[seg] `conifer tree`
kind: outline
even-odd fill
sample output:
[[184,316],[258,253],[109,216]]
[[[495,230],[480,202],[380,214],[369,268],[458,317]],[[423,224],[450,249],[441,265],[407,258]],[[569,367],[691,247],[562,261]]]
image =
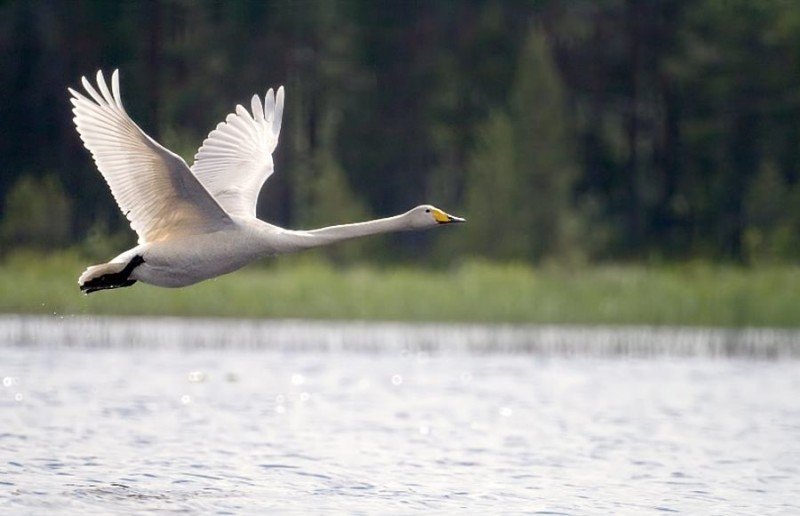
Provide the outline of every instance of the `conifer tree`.
[[567,126],[563,89],[545,37],[534,28],[525,44],[518,66],[507,109],[494,113],[478,136],[478,144],[470,162],[468,176],[467,210],[470,220],[468,234],[469,248],[478,253],[501,259],[540,260],[550,255],[557,255],[566,251],[572,192],[575,179],[575,165],[572,158],[572,142]]

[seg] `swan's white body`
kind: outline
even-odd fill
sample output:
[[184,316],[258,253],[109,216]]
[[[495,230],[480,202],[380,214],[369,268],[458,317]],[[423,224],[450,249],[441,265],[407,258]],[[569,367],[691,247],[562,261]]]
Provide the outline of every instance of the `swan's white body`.
[[114,71],[110,90],[101,72],[97,74],[97,89],[85,78],[81,79],[89,97],[71,89],[76,127],[116,200],[139,237],[139,244],[105,264],[90,266],[80,277],[78,283],[84,292],[128,286],[138,281],[165,287],[181,287],[234,271],[261,257],[293,252],[372,234],[419,229],[463,220],[428,205],[422,205],[395,217],[306,231],[287,230],[256,219],[255,212],[257,197],[263,184],[273,171],[272,153],[277,145],[284,102],[283,87],[276,94],[270,89],[262,102],[257,95],[251,99],[251,112],[240,106],[212,131],[197,153],[194,165],[190,169],[185,161],[150,138],[127,115],[121,102],[118,73]]

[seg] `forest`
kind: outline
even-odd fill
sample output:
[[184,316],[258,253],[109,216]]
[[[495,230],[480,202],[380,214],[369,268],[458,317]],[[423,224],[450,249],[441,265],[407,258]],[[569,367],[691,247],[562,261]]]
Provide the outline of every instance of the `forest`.
[[52,250],[75,246],[107,260],[135,238],[74,129],[66,88],[78,86],[81,76],[120,68],[123,99],[130,114],[148,134],[190,162],[206,134],[239,103],[246,104],[253,93],[283,84],[288,94],[283,129],[275,157],[276,169],[258,200],[261,218],[296,229],[394,214],[428,202],[469,220],[455,231],[410,234],[344,245],[325,254],[332,260],[446,263],[459,256],[535,264],[706,260],[735,263],[796,262],[800,253],[800,2],[773,0],[573,0],[410,0],[138,1],[42,0],[2,2],[0,13],[0,257],[18,248]]

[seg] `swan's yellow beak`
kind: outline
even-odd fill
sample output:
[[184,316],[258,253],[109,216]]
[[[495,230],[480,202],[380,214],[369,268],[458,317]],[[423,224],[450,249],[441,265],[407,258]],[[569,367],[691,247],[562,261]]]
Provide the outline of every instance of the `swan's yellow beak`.
[[440,224],[457,223],[462,223],[467,221],[464,218],[456,217],[448,214],[442,211],[437,209],[433,209],[432,211],[435,221]]

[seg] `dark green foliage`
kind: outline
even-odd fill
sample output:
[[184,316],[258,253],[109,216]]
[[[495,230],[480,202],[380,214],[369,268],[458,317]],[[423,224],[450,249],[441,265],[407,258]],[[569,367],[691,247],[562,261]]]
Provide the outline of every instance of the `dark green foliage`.
[[0,240],[4,250],[16,247],[26,247],[44,249],[55,249],[68,244],[70,235],[71,203],[57,179],[53,175],[40,179],[24,174],[10,189],[5,199],[5,213],[0,224]]
[[[260,199],[259,214],[271,222],[294,227],[345,222],[359,217],[391,215],[426,201],[469,218],[467,226],[435,235],[401,235],[372,244],[348,244],[331,255],[392,260],[446,260],[456,251],[503,259],[535,261],[586,256],[599,259],[706,258],[744,261],[797,260],[800,241],[800,2],[712,0],[505,1],[501,0],[403,1],[384,0],[76,1],[10,1],[0,3],[0,211],[3,245],[49,246],[85,240],[98,250],[97,227],[117,236],[128,227],[73,128],[65,87],[78,85],[80,75],[120,67],[126,108],[146,131],[190,161],[205,136],[237,103],[247,104],[250,95],[284,83],[287,88],[286,122],[276,157],[277,170]],[[60,209],[62,219],[52,227],[35,229],[35,216],[19,215],[41,203]],[[43,182],[25,177],[42,177],[45,170],[54,177]]]
[[533,30],[523,47],[507,109],[492,113],[478,135],[476,147],[468,166],[466,211],[470,214],[470,223],[466,229],[466,247],[483,256],[504,259],[539,261],[543,258],[562,256],[568,251],[568,220],[571,215],[576,168],[572,135],[568,129],[563,88],[545,38],[538,30]]

